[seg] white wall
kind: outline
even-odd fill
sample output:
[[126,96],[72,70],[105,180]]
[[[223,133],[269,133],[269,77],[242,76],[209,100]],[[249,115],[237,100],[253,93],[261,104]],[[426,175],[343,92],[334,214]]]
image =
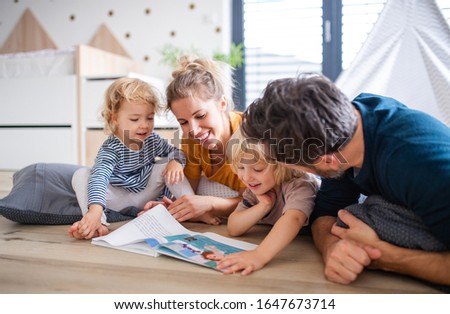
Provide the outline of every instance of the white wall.
[[[105,23],[131,56],[144,64],[146,74],[158,77],[167,80],[170,74],[170,68],[160,63],[161,55],[158,51],[166,44],[172,44],[179,47],[187,48],[194,47],[208,55],[216,51],[227,52],[231,39],[231,0],[14,0],[0,0],[0,48],[6,40],[26,8],[30,8],[59,48],[66,48],[78,44],[87,44],[101,24]],[[111,17],[108,12],[113,12]],[[150,13],[146,14],[148,8]]]

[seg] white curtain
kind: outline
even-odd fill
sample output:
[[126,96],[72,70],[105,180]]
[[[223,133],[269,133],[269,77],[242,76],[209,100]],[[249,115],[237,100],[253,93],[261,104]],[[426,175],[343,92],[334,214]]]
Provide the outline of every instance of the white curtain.
[[450,27],[434,0],[389,0],[385,6],[371,33],[352,63],[337,79],[336,83],[351,99],[362,92],[369,92],[396,98],[410,107],[429,113],[450,126]]

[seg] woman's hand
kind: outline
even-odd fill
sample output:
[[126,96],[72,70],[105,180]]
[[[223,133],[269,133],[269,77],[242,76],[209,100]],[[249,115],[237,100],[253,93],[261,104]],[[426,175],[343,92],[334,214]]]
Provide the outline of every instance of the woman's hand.
[[168,206],[168,211],[172,214],[174,218],[181,222],[188,220],[192,220],[197,218],[213,210],[213,203],[212,198],[208,196],[190,195],[185,195],[175,201]]
[[161,204],[167,208],[172,202],[170,199],[165,196],[164,196],[162,201],[150,201],[145,204],[143,210],[136,215],[139,216],[154,207]]

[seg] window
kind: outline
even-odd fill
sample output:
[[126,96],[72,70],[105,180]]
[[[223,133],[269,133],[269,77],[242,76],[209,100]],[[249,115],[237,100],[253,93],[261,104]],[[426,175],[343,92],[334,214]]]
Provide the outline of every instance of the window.
[[313,71],[322,72],[322,0],[244,0],[244,20],[245,56],[246,60],[245,71],[246,101],[247,105],[254,99],[258,97],[269,81],[279,78],[294,76],[301,72]]
[[[239,25],[242,34],[238,42],[244,38],[245,66],[240,79],[245,95],[240,98],[246,107],[259,96],[269,81],[283,77],[292,77],[302,72],[322,72],[327,75],[330,71],[330,61],[334,75],[328,77],[335,78],[341,69],[346,69],[357,54],[373,27],[387,0],[233,0],[233,7],[241,6]],[[450,0],[435,0],[448,22],[450,22]],[[336,33],[329,33],[330,25],[339,31],[338,43],[330,47],[327,43],[327,37]],[[246,109],[242,105],[239,109]]]

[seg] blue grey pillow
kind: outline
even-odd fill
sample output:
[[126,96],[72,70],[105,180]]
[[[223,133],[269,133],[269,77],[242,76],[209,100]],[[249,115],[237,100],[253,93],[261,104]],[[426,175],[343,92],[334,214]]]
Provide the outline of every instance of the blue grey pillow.
[[[449,249],[443,242],[434,236],[420,218],[412,211],[403,206],[391,203],[387,201],[378,195],[372,195],[367,197],[363,203],[350,205],[344,208],[371,227],[377,234],[379,238],[385,241],[401,247],[430,251],[448,251]],[[341,227],[347,228],[347,225],[337,218],[337,225]]]
[[[73,173],[82,166],[68,164],[46,163],[38,163],[27,166],[13,174],[13,186],[10,192],[7,196],[0,200],[0,214],[8,219],[19,223],[28,224],[71,224],[81,219],[82,215],[73,189],[71,183]],[[108,222],[114,222],[132,219],[137,213],[139,209],[133,208],[128,208],[127,210],[120,213],[109,210],[105,210]]]

